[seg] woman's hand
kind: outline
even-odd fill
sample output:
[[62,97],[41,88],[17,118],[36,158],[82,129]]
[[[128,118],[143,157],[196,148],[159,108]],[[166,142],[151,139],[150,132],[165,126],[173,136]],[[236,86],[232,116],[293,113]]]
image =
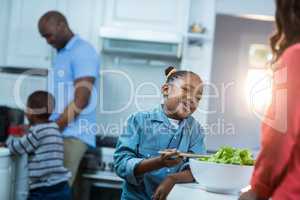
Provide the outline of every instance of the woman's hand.
[[177,165],[180,164],[183,158],[179,156],[179,152],[175,149],[169,149],[165,150],[166,153],[161,154],[159,158],[159,161],[162,167],[172,167]]
[[259,198],[256,193],[252,190],[251,189],[247,191],[242,193],[239,198],[239,200],[266,200],[268,199]]
[[172,189],[176,183],[176,181],[171,177],[167,177],[158,187],[155,192],[152,198],[154,199],[152,200],[165,200]]

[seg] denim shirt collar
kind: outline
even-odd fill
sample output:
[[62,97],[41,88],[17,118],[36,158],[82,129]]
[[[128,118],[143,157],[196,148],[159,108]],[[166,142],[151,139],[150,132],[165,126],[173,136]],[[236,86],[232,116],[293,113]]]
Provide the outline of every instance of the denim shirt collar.
[[165,122],[169,121],[168,120],[168,119],[165,113],[164,114],[163,105],[159,105],[158,107],[153,110],[153,112],[152,112],[150,117],[152,121]]
[[[150,119],[151,117],[151,121],[156,121],[167,124],[168,126],[172,127],[172,126],[167,116],[164,111],[163,106],[164,105],[161,105],[156,108],[155,108],[151,114]],[[180,127],[185,124],[185,123],[187,119],[184,119],[180,121],[180,125],[179,125]]]

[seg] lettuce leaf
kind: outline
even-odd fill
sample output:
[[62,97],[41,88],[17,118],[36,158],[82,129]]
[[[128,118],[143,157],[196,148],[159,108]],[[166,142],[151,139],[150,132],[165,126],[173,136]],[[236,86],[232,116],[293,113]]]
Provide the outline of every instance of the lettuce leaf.
[[210,156],[207,156],[199,158],[200,161],[205,161],[219,163],[226,164],[245,165],[254,165],[255,160],[254,162],[253,156],[250,150],[246,149],[232,148],[234,147],[224,146],[226,147],[221,147],[216,153]]

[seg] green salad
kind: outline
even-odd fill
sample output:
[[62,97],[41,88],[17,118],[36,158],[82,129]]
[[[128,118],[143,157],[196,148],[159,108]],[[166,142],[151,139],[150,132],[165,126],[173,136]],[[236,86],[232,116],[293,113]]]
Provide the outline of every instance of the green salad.
[[254,165],[254,161],[253,156],[250,150],[246,149],[242,149],[229,147],[226,146],[221,148],[214,154],[210,156],[204,156],[198,159],[201,161],[204,161],[211,162],[227,164],[244,165]]

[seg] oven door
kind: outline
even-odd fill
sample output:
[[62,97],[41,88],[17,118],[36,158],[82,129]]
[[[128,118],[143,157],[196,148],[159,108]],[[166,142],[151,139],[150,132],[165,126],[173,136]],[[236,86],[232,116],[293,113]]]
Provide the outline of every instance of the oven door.
[[97,182],[99,183],[94,183],[91,188],[90,195],[90,200],[97,200],[101,199],[106,200],[120,200],[122,191],[121,186],[120,184],[110,183],[103,182],[101,183]]

